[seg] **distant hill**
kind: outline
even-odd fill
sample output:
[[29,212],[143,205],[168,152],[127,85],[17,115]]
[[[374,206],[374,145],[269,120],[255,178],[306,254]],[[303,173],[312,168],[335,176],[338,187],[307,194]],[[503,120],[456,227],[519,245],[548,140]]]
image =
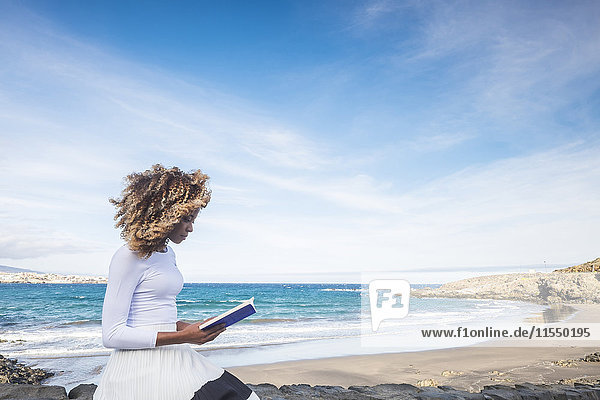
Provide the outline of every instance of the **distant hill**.
[[0,272],[5,273],[17,273],[28,272],[39,273],[39,271],[29,270],[31,269],[25,269],[0,265]]

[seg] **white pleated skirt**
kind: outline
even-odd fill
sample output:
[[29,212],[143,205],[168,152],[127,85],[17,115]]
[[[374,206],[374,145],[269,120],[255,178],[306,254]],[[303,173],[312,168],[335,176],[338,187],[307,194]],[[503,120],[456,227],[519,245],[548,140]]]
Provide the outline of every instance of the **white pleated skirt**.
[[[186,344],[160,346],[155,348],[134,350],[113,350],[94,395],[93,400],[191,400],[196,395],[200,399],[208,396],[195,394],[204,387],[215,387],[214,383],[224,379],[228,373],[221,368],[213,364]],[[176,324],[149,325],[142,328],[157,331],[176,331]],[[250,395],[242,398],[259,399],[252,391]]]

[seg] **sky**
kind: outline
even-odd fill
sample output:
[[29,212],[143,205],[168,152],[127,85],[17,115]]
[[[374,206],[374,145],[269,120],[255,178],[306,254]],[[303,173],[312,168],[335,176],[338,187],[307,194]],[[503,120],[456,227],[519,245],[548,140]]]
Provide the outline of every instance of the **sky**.
[[194,233],[175,249],[179,267],[187,281],[293,282],[358,281],[360,274],[390,270],[415,283],[439,283],[485,273],[539,270],[582,263],[600,256],[597,231],[600,221],[600,4],[596,1],[219,1],[1,1],[0,11],[0,264],[48,272],[106,275],[112,254],[122,244],[108,199],[119,196],[127,174],[161,163],[188,171],[200,168],[211,177],[212,201],[196,220]]

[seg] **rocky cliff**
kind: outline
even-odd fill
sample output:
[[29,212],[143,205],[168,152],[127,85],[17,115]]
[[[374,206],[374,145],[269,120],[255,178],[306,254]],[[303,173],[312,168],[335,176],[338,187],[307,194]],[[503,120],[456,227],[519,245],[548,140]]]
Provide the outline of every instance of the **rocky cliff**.
[[554,272],[564,273],[583,272],[600,272],[600,258],[578,265],[562,269],[555,270]]
[[520,273],[475,277],[445,284],[435,289],[414,289],[410,294],[415,297],[461,298],[516,300],[544,304],[556,303],[595,304],[600,303],[600,273],[554,273]]

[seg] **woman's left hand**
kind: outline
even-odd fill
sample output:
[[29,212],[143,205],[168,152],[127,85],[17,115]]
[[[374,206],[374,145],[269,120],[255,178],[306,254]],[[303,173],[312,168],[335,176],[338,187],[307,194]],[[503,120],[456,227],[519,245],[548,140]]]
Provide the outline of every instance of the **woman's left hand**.
[[213,340],[220,334],[226,330],[224,323],[209,328],[203,329],[198,328],[206,321],[202,321],[189,325],[180,332],[185,339],[185,343],[197,344],[200,345],[209,342]]
[[177,321],[176,325],[176,329],[177,331],[181,331],[185,329],[186,327],[190,325],[191,324],[183,321]]
[[[187,343],[200,345],[212,341],[221,333],[225,331],[225,324],[221,324],[202,330],[198,327],[212,318],[198,322],[192,324],[182,323],[181,324],[182,329],[180,331],[180,322],[177,323],[177,327],[178,331],[174,332],[159,332],[157,335],[156,346]],[[185,326],[182,324],[188,324]]]

